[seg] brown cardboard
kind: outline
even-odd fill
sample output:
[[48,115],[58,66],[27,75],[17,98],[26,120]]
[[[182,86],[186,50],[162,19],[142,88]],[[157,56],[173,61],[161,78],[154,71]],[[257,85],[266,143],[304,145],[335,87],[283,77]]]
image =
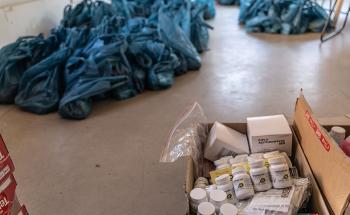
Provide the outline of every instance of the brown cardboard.
[[[349,204],[350,194],[350,160],[342,151],[338,146],[334,144],[326,131],[315,118],[309,105],[302,94],[301,94],[296,103],[294,121],[294,127],[303,150],[310,165],[312,171],[322,192],[326,198],[334,214],[344,214],[345,211]],[[350,127],[347,127],[347,133],[350,133]]]
[[[295,135],[293,135],[293,146],[295,157],[294,155],[294,160],[295,164],[300,170],[300,175],[303,177],[309,177],[312,185],[312,196],[311,198],[312,210],[320,215],[326,215],[330,214],[327,207],[320,190],[318,186],[314,177],[313,177],[311,169],[309,165],[301,147],[299,144],[297,139]],[[187,156],[187,164],[185,184],[185,190],[187,203],[189,203],[189,193],[193,188],[193,184],[195,180],[194,176],[194,172],[195,166],[192,158]],[[246,123],[224,123],[225,125],[242,133],[246,134]],[[207,170],[202,173],[206,176],[209,176],[208,171],[211,169],[205,168]],[[187,204],[187,209],[186,211],[189,215],[189,204]],[[210,128],[212,124],[209,124]]]

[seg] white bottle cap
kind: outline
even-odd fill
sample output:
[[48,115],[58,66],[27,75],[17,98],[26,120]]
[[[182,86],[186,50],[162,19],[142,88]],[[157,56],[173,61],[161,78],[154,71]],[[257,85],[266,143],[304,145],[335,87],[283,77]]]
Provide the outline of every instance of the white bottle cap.
[[345,140],[348,142],[350,142],[350,136],[348,136]]
[[221,175],[216,178],[215,177],[215,181],[217,185],[221,185],[226,184],[230,182],[230,178],[229,174],[224,174],[222,175]]
[[232,156],[227,156],[223,157],[218,160],[214,161],[214,165],[217,166],[224,164],[226,164],[230,161],[229,160],[233,158]]
[[259,168],[264,166],[264,160],[262,159],[256,159],[258,160],[253,160],[249,162],[250,167],[253,168]]
[[222,164],[216,167],[218,168],[215,169],[222,169],[230,167],[231,166],[227,163],[223,164]]
[[225,201],[227,196],[225,192],[221,190],[213,190],[210,194],[210,201],[214,202],[215,203],[220,203]]
[[199,204],[198,209],[198,213],[196,214],[201,215],[214,215],[215,213],[215,207],[212,203],[208,202],[203,202]]
[[198,177],[195,182],[195,184],[202,183],[208,185],[209,185],[209,182],[207,178],[203,177]]
[[193,201],[196,202],[200,202],[206,200],[206,191],[204,189],[200,188],[196,188],[194,189],[190,192],[190,196]]
[[249,158],[262,159],[264,158],[263,155],[265,154],[261,153],[252,153],[254,154],[250,154],[248,158],[251,157]]
[[232,175],[240,174],[241,173],[246,173],[246,169],[242,166],[239,166],[235,167],[232,171]]
[[286,152],[281,152],[281,155],[284,156],[285,159],[290,169],[291,168],[293,167],[293,165],[289,157]]
[[345,134],[345,132],[346,132],[344,128],[337,126],[333,126],[331,129],[331,131],[335,133],[336,134]]
[[286,161],[283,155],[279,155],[281,156],[273,157],[268,159],[268,163],[271,165],[275,164],[279,164],[286,163]]
[[236,156],[235,155],[234,159],[239,161],[240,162],[247,162],[248,154],[241,154]]
[[220,208],[220,215],[236,215],[238,213],[238,209],[234,205],[229,203],[227,203],[223,204]]
[[216,185],[214,184],[207,186],[205,189],[209,197],[209,193],[212,191],[217,189]]
[[266,159],[268,159],[276,156],[280,154],[280,152],[278,151],[273,151],[271,152],[266,153],[262,156]]

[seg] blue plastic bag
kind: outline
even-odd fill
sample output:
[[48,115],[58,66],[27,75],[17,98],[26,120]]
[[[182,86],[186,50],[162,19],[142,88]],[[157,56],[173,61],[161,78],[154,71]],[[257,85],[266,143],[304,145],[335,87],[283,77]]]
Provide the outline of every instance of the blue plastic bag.
[[13,103],[16,95],[19,83],[24,71],[33,65],[37,63],[49,55],[58,48],[57,37],[54,35],[50,35],[49,39],[44,39],[43,34],[38,36],[22,37],[15,42],[4,47],[0,49],[0,103]]
[[61,81],[62,74],[64,65],[70,54],[69,48],[64,48],[57,51],[48,57],[32,67],[25,71],[21,79],[19,87],[18,93],[15,99],[15,104],[24,109],[31,112],[39,114],[45,114],[56,110],[60,99],[60,94],[62,90]]
[[328,15],[326,11],[319,5],[317,3],[310,0],[245,0],[241,2],[239,20],[240,23],[245,25],[246,30],[249,32],[258,32],[287,34],[301,34],[307,32],[321,32],[326,22]]
[[171,47],[178,52],[184,55],[187,59],[187,65],[190,70],[195,70],[200,68],[201,64],[201,59],[196,49],[193,45],[190,40],[179,26],[171,20],[170,16],[166,14],[163,7],[159,12],[158,32],[161,39],[164,43]]

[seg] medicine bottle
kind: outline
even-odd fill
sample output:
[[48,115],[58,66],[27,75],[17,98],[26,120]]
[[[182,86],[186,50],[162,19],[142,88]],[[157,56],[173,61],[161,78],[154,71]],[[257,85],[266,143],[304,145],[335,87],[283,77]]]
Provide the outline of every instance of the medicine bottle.
[[259,159],[257,160],[252,160],[249,162],[250,168],[250,174],[254,187],[255,191],[264,191],[268,190],[272,188],[272,186],[268,170],[264,165],[264,161],[263,159]]
[[214,184],[208,186],[205,188],[208,198],[210,195],[210,194],[212,191],[217,189],[216,185]]
[[232,170],[233,178],[233,183],[234,189],[237,199],[241,200],[249,198],[253,196],[254,195],[254,191],[252,183],[250,177],[247,173],[245,168],[241,166],[239,166]]
[[222,205],[220,209],[220,214],[218,215],[237,215],[238,211],[237,207],[232,204],[228,203],[226,203]]
[[224,191],[220,190],[213,190],[210,194],[210,202],[215,206],[215,210],[218,215],[220,208],[223,204],[227,203],[226,193]]
[[337,126],[333,126],[330,131],[329,134],[335,141],[339,144],[345,139],[346,131],[344,128]]
[[268,159],[268,161],[270,166],[269,168],[271,176],[272,182],[273,187],[277,189],[285,188],[288,187],[292,186],[292,181],[290,175],[289,168],[284,157],[282,156],[277,156],[279,157],[275,157]]
[[212,203],[208,202],[204,202],[202,203],[198,206],[198,208],[197,215],[216,215],[215,211],[215,207]]
[[233,187],[233,185],[230,179],[230,175],[228,174],[223,174],[215,179],[216,187],[219,190],[221,190],[225,192],[226,194],[228,204],[229,203],[233,203],[233,204],[237,202],[237,200],[234,194]]
[[194,188],[190,193],[191,202],[190,200],[191,211],[194,212],[196,212],[199,204],[203,202],[207,202],[208,201],[207,196],[207,194],[205,190],[201,188]]

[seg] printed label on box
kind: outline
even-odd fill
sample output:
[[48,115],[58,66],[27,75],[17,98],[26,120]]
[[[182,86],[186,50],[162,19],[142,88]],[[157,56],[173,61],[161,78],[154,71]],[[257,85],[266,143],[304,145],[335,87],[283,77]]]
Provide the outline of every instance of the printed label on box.
[[26,209],[25,205],[23,205],[17,215],[28,215],[27,209]]
[[6,179],[3,184],[0,185],[0,191],[1,189],[0,196],[0,215],[10,215],[11,210],[13,203],[15,195],[15,191],[17,184],[13,175],[12,175]]
[[308,110],[306,110],[305,115],[311,127],[314,131],[317,137],[320,141],[326,151],[329,152],[331,147],[331,146],[326,139],[322,133],[320,129],[315,122],[312,117]]
[[9,154],[4,141],[1,135],[0,136],[0,162],[2,162],[8,155]]
[[9,157],[11,156],[7,156],[5,160],[2,160],[4,161],[0,163],[0,184],[4,182],[4,180],[6,180],[9,176],[10,175],[14,172],[14,165],[11,158]]
[[289,153],[290,147],[290,142],[291,135],[268,135],[264,136],[253,136],[252,139],[251,149],[253,153],[258,152],[267,152],[277,150],[284,151],[288,153]]

